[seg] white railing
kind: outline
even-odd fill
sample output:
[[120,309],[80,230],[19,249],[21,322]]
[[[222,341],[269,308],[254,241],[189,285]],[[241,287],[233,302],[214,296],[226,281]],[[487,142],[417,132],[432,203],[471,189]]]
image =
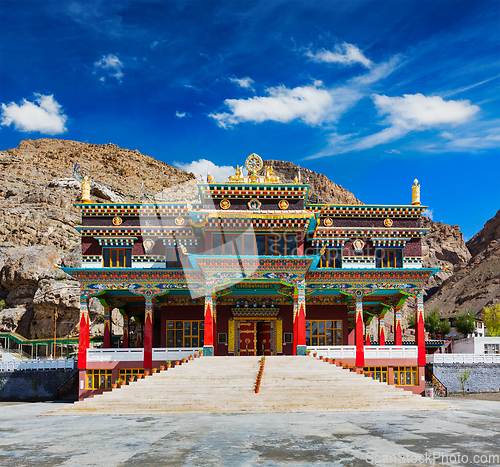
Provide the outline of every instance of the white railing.
[[[364,346],[364,355],[365,359],[416,359],[418,356],[418,346]],[[309,346],[306,349],[311,351],[311,353],[316,353],[320,356],[338,359],[351,359],[356,358],[356,346]]]
[[[87,349],[87,362],[95,363],[98,362],[144,362],[144,348],[105,348],[103,349]],[[164,362],[168,360],[173,361],[182,359],[199,352],[200,348],[152,348],[152,361],[162,361]]]
[[331,358],[340,359],[352,359],[356,357],[356,346],[309,346],[306,348],[312,352],[310,353],[316,353],[320,356]]
[[0,371],[16,371],[31,370],[40,371],[66,369],[74,369],[76,366],[75,359],[71,358],[72,359],[50,360],[34,360],[12,361],[4,362],[0,363]]
[[457,354],[431,354],[426,356],[427,363],[463,363],[467,364],[482,363],[500,363],[500,355],[493,355]]
[[168,360],[172,361],[179,360],[183,358],[187,358],[191,355],[194,356],[194,354],[199,352],[200,348],[153,348],[152,359],[154,361],[162,361],[164,362]]
[[143,362],[144,358],[144,349],[142,348],[106,348],[102,349],[87,349],[87,362],[97,363],[98,362],[119,362],[123,361],[134,362]]

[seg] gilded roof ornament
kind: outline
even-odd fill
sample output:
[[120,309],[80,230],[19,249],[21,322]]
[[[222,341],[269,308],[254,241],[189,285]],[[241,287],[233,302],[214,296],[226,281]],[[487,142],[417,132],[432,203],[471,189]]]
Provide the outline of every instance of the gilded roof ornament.
[[89,179],[87,175],[85,175],[84,179],[82,182],[82,187],[81,185],[82,191],[82,196],[81,201],[84,203],[89,203],[91,202],[90,197],[90,183]]
[[420,185],[418,185],[418,180],[416,179],[414,180],[414,184],[412,187],[412,205],[421,205],[420,196]]

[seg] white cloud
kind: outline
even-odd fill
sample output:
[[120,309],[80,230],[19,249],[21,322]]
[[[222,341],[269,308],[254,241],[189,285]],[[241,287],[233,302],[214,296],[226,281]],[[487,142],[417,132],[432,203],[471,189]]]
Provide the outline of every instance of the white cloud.
[[[94,73],[102,72],[106,72],[109,77],[115,77],[120,83],[124,75],[123,71],[122,73],[123,64],[117,56],[113,54],[109,54],[107,55],[103,55],[102,58],[94,63]],[[102,75],[99,79],[104,84],[105,79]]]
[[230,81],[234,83],[243,88],[247,88],[253,90],[252,84],[254,83],[254,80],[248,77],[247,77],[239,79],[237,78],[229,78]]
[[310,125],[317,125],[323,121],[333,103],[333,99],[329,91],[323,88],[322,82],[318,81],[311,86],[298,87],[291,89],[281,86],[267,89],[268,97],[255,97],[247,99],[227,99],[223,102],[228,106],[231,112],[217,113],[208,115],[216,120],[218,125],[224,128],[243,122],[252,122],[259,123],[270,120],[285,123],[299,119]]
[[16,130],[23,132],[38,132],[50,135],[60,134],[66,131],[65,123],[68,117],[61,111],[61,105],[54,100],[53,95],[47,95],[35,94],[35,102],[30,102],[23,98],[22,104],[18,105],[13,102],[7,105],[2,103],[2,116],[1,125],[5,126],[9,126],[13,123]]
[[412,95],[407,94],[402,97],[390,97],[383,95],[374,95],[373,100],[380,114],[388,114],[387,121],[396,126],[409,130],[420,128],[428,128],[446,124],[460,124],[466,122],[481,109],[477,106],[472,104],[467,100],[452,100],[446,101],[438,96],[427,97],[419,93]]
[[175,116],[175,117],[180,118],[189,117],[192,115],[187,112],[182,112],[176,111]]
[[306,159],[314,159],[322,157],[367,149],[399,139],[411,131],[420,131],[445,125],[455,125],[467,122],[481,109],[477,106],[472,104],[467,100],[446,101],[438,96],[427,97],[421,94],[417,94],[400,97],[389,97],[382,95],[373,95],[372,98],[380,115],[386,115],[384,123],[391,125],[377,133],[361,138],[353,139],[353,135],[342,135],[334,134],[330,135],[328,146],[323,150]]
[[315,53],[307,50],[306,55],[316,62],[337,63],[345,65],[352,65],[358,63],[369,69],[373,66],[373,62],[366,57],[359,48],[352,44],[345,43],[335,46],[335,51],[329,51],[323,48]]
[[228,180],[229,176],[234,175],[236,170],[233,166],[218,166],[212,162],[205,159],[202,159],[188,163],[178,162],[174,162],[173,165],[181,170],[193,173],[198,180],[201,176],[206,180],[207,175],[209,172],[216,182],[224,182]]
[[423,212],[423,216],[425,216],[431,219],[432,221],[433,217],[433,209],[430,209],[428,208]]

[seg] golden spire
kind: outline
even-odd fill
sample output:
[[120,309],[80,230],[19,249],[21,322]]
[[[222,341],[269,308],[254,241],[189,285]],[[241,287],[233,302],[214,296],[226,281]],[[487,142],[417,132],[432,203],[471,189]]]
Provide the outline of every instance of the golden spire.
[[82,194],[81,201],[84,203],[89,203],[91,202],[90,197],[90,183],[89,179],[87,175],[85,175],[84,179],[82,182]]
[[412,205],[421,205],[420,198],[420,185],[418,185],[418,180],[416,179],[414,180],[414,184],[412,187]]

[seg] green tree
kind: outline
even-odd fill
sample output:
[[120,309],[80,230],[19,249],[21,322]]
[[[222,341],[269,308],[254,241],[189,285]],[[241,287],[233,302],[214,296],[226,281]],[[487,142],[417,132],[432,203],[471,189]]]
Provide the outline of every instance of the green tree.
[[471,374],[471,369],[469,368],[464,368],[457,376],[461,385],[463,396],[465,396],[465,384],[469,378]]
[[441,320],[437,309],[436,307],[433,311],[425,316],[424,321],[425,329],[432,334],[439,333],[441,329]]
[[440,332],[443,336],[447,335],[450,331],[451,330],[451,326],[448,318],[447,318],[441,322]]
[[409,329],[415,329],[415,314],[411,313],[407,318],[407,325]]
[[474,313],[472,310],[467,310],[456,317],[456,326],[457,331],[465,336],[472,333],[476,328],[476,321]]
[[484,323],[486,330],[487,336],[500,336],[500,302],[495,305],[490,307],[484,307],[483,314]]

